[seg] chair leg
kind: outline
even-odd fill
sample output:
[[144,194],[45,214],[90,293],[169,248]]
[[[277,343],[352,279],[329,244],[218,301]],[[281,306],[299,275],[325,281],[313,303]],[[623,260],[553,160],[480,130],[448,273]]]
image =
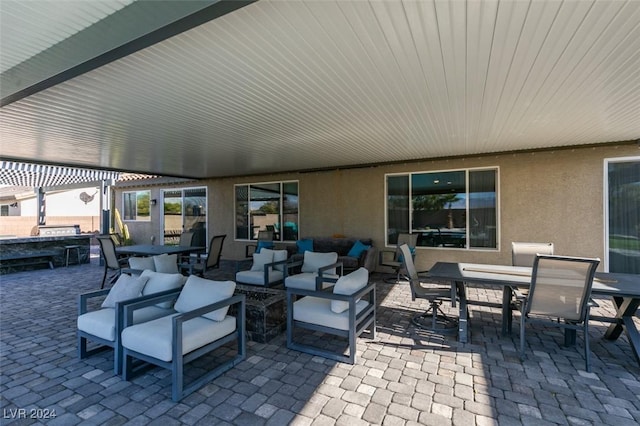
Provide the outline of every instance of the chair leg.
[[105,268],[102,281],[101,288],[102,289],[103,289],[106,281],[107,273],[107,268],[105,265]]
[[521,315],[520,324],[520,355],[521,359],[524,359],[525,357],[525,319],[524,315]]
[[83,359],[87,357],[87,339],[79,335],[78,336],[78,355],[79,359]]

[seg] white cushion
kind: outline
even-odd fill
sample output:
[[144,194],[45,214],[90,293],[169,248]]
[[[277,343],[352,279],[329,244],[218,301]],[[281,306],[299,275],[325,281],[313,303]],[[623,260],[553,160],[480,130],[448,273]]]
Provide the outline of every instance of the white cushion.
[[154,263],[156,272],[169,273],[179,273],[177,262],[177,254],[164,254],[160,255],[153,256]]
[[148,270],[155,271],[155,263],[153,257],[130,257],[128,260],[129,266],[131,269],[140,270]]
[[273,252],[267,249],[263,249],[258,253],[253,253],[253,262],[252,266],[250,270],[253,271],[264,271],[264,265],[273,262]]
[[[172,361],[172,319],[176,314],[128,327],[122,331],[122,344],[125,348],[168,362]],[[199,317],[190,320],[183,323],[182,351],[183,355],[230,334],[236,330],[236,317],[226,316],[220,321],[213,321],[207,318]]]
[[[179,288],[183,286],[187,278],[181,274],[171,274],[156,272],[148,270],[144,270],[141,275],[141,277],[147,277],[148,280],[142,291],[142,296]],[[170,301],[159,303],[157,306],[165,308],[171,308],[172,302]]]
[[[276,250],[263,248],[260,252],[272,252],[273,254],[272,262],[277,262],[287,260],[288,257],[288,253],[286,249],[284,250]],[[284,272],[285,264],[280,264],[282,265],[276,265],[274,268],[275,270]]]
[[121,274],[116,282],[110,290],[106,298],[101,305],[102,308],[115,308],[117,302],[132,299],[141,296],[143,288],[145,285],[148,279],[147,277],[135,277],[125,274]]
[[[239,271],[236,275],[236,281],[241,283],[255,285],[265,285],[264,280],[264,271]],[[283,272],[275,270],[270,270],[268,276],[269,284],[279,281],[283,280]]]
[[[303,264],[301,270],[303,272],[313,272],[317,273],[319,268],[330,265],[337,262],[338,256],[337,252],[322,253],[306,251],[304,254],[304,259]],[[331,274],[336,274],[335,269],[326,271],[326,273]]]
[[[320,325],[342,330],[349,330],[349,310],[339,313],[334,313],[331,309],[330,304],[330,300],[311,296],[307,296],[300,299],[294,303],[293,310],[293,314],[294,320]],[[362,300],[356,303],[356,313],[359,313],[370,304],[366,301]]]
[[[82,331],[102,339],[109,341],[115,341],[115,308],[104,308],[99,310],[86,313],[77,317],[77,328]],[[149,306],[134,311],[133,320],[134,324],[145,322],[174,313],[173,309],[163,309],[156,306]]]
[[[236,283],[232,281],[216,281],[205,279],[191,274],[188,279],[175,304],[174,309],[179,312],[184,313],[228,298],[232,296],[235,289]],[[228,310],[228,306],[203,315],[204,317],[209,318],[215,321],[222,321],[226,315]]]
[[[350,295],[365,287],[368,283],[369,273],[367,269],[361,267],[355,271],[338,279],[333,289],[333,294]],[[331,302],[331,310],[336,313],[341,313],[349,309],[349,303],[345,301],[333,300]]]
[[[285,279],[285,287],[294,288],[312,291],[316,289],[316,278],[319,274],[307,272],[305,273],[298,274],[287,276]],[[333,286],[335,284],[332,282],[326,282],[326,280],[323,284],[323,289]],[[323,274],[323,276],[333,278],[338,278],[338,275]]]

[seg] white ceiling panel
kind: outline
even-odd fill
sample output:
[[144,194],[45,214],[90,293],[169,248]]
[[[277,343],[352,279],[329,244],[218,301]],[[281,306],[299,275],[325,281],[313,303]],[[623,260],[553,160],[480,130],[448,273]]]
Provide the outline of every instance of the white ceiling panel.
[[261,0],[4,106],[0,109],[1,154],[4,158],[188,177],[213,177],[341,167],[416,159],[631,140],[640,138],[640,2],[607,0],[585,1],[299,1],[275,1]]

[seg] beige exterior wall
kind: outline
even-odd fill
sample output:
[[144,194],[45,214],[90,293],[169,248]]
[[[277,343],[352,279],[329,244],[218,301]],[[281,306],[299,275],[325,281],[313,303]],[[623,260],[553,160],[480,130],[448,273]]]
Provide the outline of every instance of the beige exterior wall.
[[[235,220],[234,215],[234,184],[294,180],[300,181],[299,229],[301,237],[343,234],[349,237],[371,237],[378,248],[385,247],[385,174],[393,173],[429,171],[484,167],[499,167],[499,250],[473,250],[446,248],[417,248],[416,263],[419,270],[429,269],[435,261],[483,262],[507,264],[511,262],[510,245],[511,241],[553,241],[558,254],[604,257],[603,168],[605,159],[636,156],[640,153],[636,144],[611,144],[592,147],[419,161],[351,169],[302,173],[288,173],[238,178],[213,179],[202,182],[208,186],[208,237],[218,234],[227,234],[223,256],[234,258],[243,257],[246,241],[234,241]],[[152,211],[152,223],[157,224],[160,203]],[[152,188],[152,198],[159,198],[159,188]],[[130,231],[136,241],[136,228],[129,223]],[[148,234],[141,239],[148,242]]]

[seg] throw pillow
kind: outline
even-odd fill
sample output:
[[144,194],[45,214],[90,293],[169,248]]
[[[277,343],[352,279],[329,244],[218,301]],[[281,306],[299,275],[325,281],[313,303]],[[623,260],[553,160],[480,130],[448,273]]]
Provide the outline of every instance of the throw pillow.
[[177,262],[177,254],[173,254],[169,255],[164,253],[163,255],[159,255],[153,256],[154,263],[156,272],[167,273],[171,274],[175,273],[179,273]]
[[[330,265],[337,262],[338,256],[337,252],[320,253],[309,251],[304,252],[304,258],[302,267],[301,272],[317,273],[319,268]],[[336,274],[335,269],[326,271],[327,274]]]
[[145,270],[155,271],[155,263],[153,257],[132,257],[128,259],[129,266],[131,269],[144,271]]
[[273,262],[273,250],[264,249],[262,252],[258,253],[257,252],[253,254],[253,262],[252,266],[250,270],[253,271],[264,271],[264,265]]
[[311,239],[304,239],[296,241],[296,245],[298,249],[298,253],[304,253],[307,251],[313,251],[313,240]]
[[[369,274],[368,270],[364,268],[360,268],[349,274],[339,278],[334,287],[333,292],[335,294],[350,295],[356,292],[366,286],[368,282]],[[331,310],[336,313],[341,313],[349,309],[349,303],[345,301],[333,300],[331,302]]]
[[[232,281],[215,281],[202,278],[194,275],[190,275],[174,306],[175,310],[181,313],[188,312],[195,309],[212,304],[230,297],[234,294],[236,283]],[[205,314],[202,316],[215,321],[222,321],[226,316],[229,307],[225,307]]]
[[[173,274],[161,273],[148,270],[144,270],[140,276],[143,277],[147,277],[148,280],[142,291],[142,295],[147,295],[169,290],[177,289],[183,286],[187,277],[180,274]],[[159,303],[157,306],[165,308],[171,308],[172,302],[170,301]]]
[[274,243],[270,241],[258,241],[255,253],[260,253],[262,249],[271,249],[274,247]]
[[121,274],[116,282],[110,290],[106,298],[101,305],[102,308],[116,308],[116,303],[135,298],[141,296],[144,287],[149,277],[133,277],[127,274]]
[[351,257],[354,257],[359,258],[364,251],[369,250],[372,246],[363,244],[360,240],[357,240],[354,244],[350,250],[347,255]]

